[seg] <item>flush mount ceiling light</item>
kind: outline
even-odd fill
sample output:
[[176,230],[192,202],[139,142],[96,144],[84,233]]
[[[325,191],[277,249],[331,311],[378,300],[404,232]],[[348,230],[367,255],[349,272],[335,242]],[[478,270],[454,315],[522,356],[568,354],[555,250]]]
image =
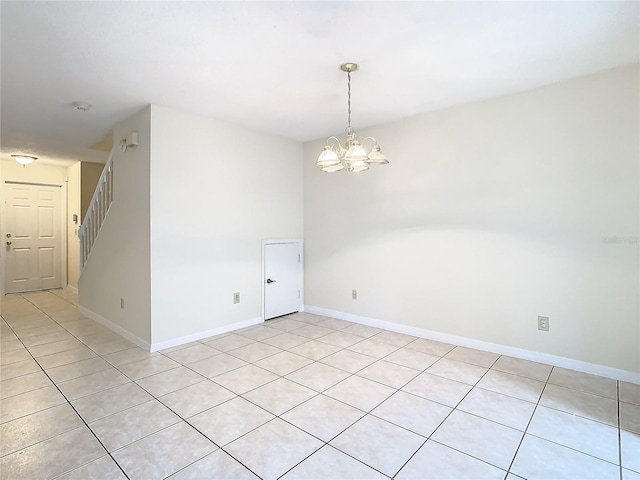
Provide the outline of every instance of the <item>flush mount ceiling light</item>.
[[344,147],[340,142],[338,138],[334,136],[328,138],[325,146],[316,163],[317,166],[324,172],[332,173],[337,171],[360,172],[368,170],[371,164],[388,164],[389,162],[386,156],[380,152],[380,148],[374,137],[367,137],[363,140],[371,140],[374,144],[368,155],[364,148],[357,139],[356,133],[351,126],[351,72],[358,71],[358,65],[354,63],[346,63],[340,66],[341,70],[347,73],[348,79],[348,125],[346,129],[347,137]]
[[24,166],[30,164],[36,160],[37,160],[37,157],[24,155],[11,155],[18,163]]
[[93,106],[87,102],[81,101],[74,101],[73,100],[72,105],[76,110],[81,111],[87,111]]

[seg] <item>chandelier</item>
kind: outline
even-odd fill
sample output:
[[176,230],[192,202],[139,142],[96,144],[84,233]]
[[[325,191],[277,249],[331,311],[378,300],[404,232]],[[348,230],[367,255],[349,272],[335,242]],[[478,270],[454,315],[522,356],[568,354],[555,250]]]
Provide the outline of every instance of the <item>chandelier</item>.
[[373,146],[368,154],[357,138],[356,132],[351,128],[351,72],[358,71],[358,65],[354,63],[346,63],[340,66],[341,70],[347,73],[348,79],[348,125],[346,129],[347,138],[343,147],[338,138],[334,136],[328,138],[325,146],[316,163],[317,166],[324,172],[332,173],[340,171],[355,172],[360,172],[368,170],[372,164],[388,164],[389,162],[386,156],[382,153],[376,140],[372,137],[366,137],[363,141],[373,141]]

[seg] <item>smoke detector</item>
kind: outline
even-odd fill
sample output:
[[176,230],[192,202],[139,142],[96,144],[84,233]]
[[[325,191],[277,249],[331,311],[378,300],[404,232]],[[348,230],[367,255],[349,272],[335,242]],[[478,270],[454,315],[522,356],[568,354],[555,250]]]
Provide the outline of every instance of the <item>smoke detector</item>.
[[74,101],[73,100],[72,105],[76,110],[81,111],[87,111],[93,106],[87,102],[81,101]]

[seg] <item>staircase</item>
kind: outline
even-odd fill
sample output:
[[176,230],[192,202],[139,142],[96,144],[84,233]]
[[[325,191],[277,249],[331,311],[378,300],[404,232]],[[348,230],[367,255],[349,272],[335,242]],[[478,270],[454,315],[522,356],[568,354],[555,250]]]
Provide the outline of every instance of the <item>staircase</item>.
[[112,150],[108,160],[103,170],[84,220],[83,220],[78,234],[80,241],[80,267],[81,271],[90,255],[92,248],[112,203],[113,199],[113,164],[114,150]]

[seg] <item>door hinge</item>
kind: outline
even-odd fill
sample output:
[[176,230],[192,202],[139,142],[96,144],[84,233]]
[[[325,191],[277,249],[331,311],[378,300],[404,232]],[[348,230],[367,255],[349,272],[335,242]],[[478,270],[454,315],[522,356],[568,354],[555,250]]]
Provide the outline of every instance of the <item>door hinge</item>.
[[298,299],[300,299],[300,290],[298,290]]
[[300,264],[301,260],[301,256],[302,255],[298,254],[298,261]]

